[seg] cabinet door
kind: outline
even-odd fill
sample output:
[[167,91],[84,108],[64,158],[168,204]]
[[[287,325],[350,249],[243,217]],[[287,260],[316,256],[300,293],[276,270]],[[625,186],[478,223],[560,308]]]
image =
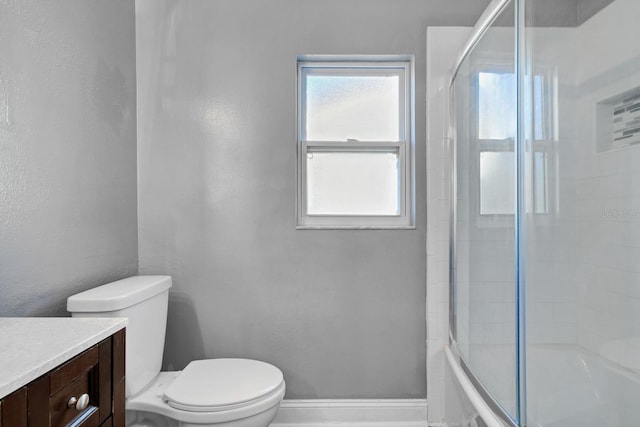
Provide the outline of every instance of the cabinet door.
[[27,427],[27,388],[24,387],[5,397],[0,403],[0,427]]

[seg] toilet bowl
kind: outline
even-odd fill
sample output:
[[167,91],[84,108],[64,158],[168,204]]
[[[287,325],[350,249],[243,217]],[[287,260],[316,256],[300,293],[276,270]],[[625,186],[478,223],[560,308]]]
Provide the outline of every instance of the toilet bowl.
[[[274,418],[285,392],[285,383],[281,380],[276,388],[256,397],[250,397],[255,393],[250,393],[243,396],[238,393],[222,394],[224,388],[210,387],[206,390],[214,396],[209,396],[215,404],[190,406],[184,404],[190,398],[201,403],[205,400],[203,395],[200,399],[193,399],[197,389],[197,385],[183,396],[179,394],[180,390],[175,389],[176,381],[183,373],[179,372],[161,372],[149,387],[135,397],[127,399],[126,406],[129,427],[156,425],[160,427],[172,427],[176,426],[187,427],[197,426],[242,427],[267,426]],[[212,359],[200,362],[234,362],[249,363],[258,361],[242,359]],[[166,390],[173,391],[182,399],[178,402],[167,400]],[[236,372],[228,369],[228,364],[225,368],[230,379]],[[159,421],[158,415],[166,417],[167,421]],[[185,368],[185,372],[192,368],[193,362]],[[202,382],[206,382],[206,376],[200,375]],[[194,373],[201,374],[200,369],[193,369]],[[256,390],[255,394],[259,394],[256,387],[251,390]]]
[[171,286],[171,278],[167,276],[136,276],[94,288],[67,298],[67,310],[75,317],[127,317],[126,374],[125,410],[127,427],[206,427],[267,427],[274,418],[284,396],[286,387],[282,372],[273,365],[258,360],[227,358],[198,360],[190,362],[183,371],[169,372],[160,372],[164,343],[168,298],[168,290]]

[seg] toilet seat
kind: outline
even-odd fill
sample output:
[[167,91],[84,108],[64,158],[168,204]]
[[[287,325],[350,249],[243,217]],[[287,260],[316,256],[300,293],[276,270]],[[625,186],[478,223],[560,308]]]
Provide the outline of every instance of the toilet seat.
[[285,394],[286,385],[283,379],[273,391],[241,404],[235,404],[236,408],[226,409],[219,408],[213,411],[197,411],[180,409],[169,405],[164,396],[166,391],[183,373],[179,372],[161,372],[145,390],[136,396],[126,400],[125,405],[126,410],[148,412],[165,416],[185,423],[219,423],[247,418],[277,408]]
[[163,398],[171,407],[185,411],[204,412],[214,412],[230,410],[242,407],[262,398],[277,389],[283,380],[283,373],[275,366],[257,360],[243,359],[223,358],[219,359],[198,360],[190,362],[171,385],[165,390]]

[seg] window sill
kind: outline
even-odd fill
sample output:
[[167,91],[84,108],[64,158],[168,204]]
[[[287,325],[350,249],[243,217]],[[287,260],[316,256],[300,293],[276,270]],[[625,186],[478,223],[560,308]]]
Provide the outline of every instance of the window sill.
[[391,225],[385,225],[373,226],[375,225],[360,226],[344,225],[346,226],[330,225],[297,225],[295,230],[415,230],[417,226],[413,225],[403,225],[399,226]]

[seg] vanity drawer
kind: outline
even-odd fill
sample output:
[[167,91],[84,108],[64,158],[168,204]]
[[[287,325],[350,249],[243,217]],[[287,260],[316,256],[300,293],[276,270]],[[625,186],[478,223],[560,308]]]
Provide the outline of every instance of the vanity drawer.
[[79,415],[81,411],[76,410],[74,406],[69,406],[70,399],[77,399],[86,394],[89,398],[89,405],[87,408],[97,408],[95,400],[91,402],[92,391],[90,385],[91,380],[90,376],[90,372],[84,372],[74,379],[74,381],[51,396],[49,402],[50,426],[64,426]]
[[68,387],[71,383],[84,376],[91,370],[99,363],[99,356],[98,347],[100,344],[89,349],[67,362],[50,373],[50,394],[53,396],[60,392],[63,388]]
[[97,408],[99,404],[99,390],[96,386],[100,381],[98,368],[99,360],[99,345],[84,352],[50,373],[49,377],[50,385],[49,412],[51,426],[65,425],[78,416],[82,410],[78,411],[74,405],[88,405],[87,408]]

